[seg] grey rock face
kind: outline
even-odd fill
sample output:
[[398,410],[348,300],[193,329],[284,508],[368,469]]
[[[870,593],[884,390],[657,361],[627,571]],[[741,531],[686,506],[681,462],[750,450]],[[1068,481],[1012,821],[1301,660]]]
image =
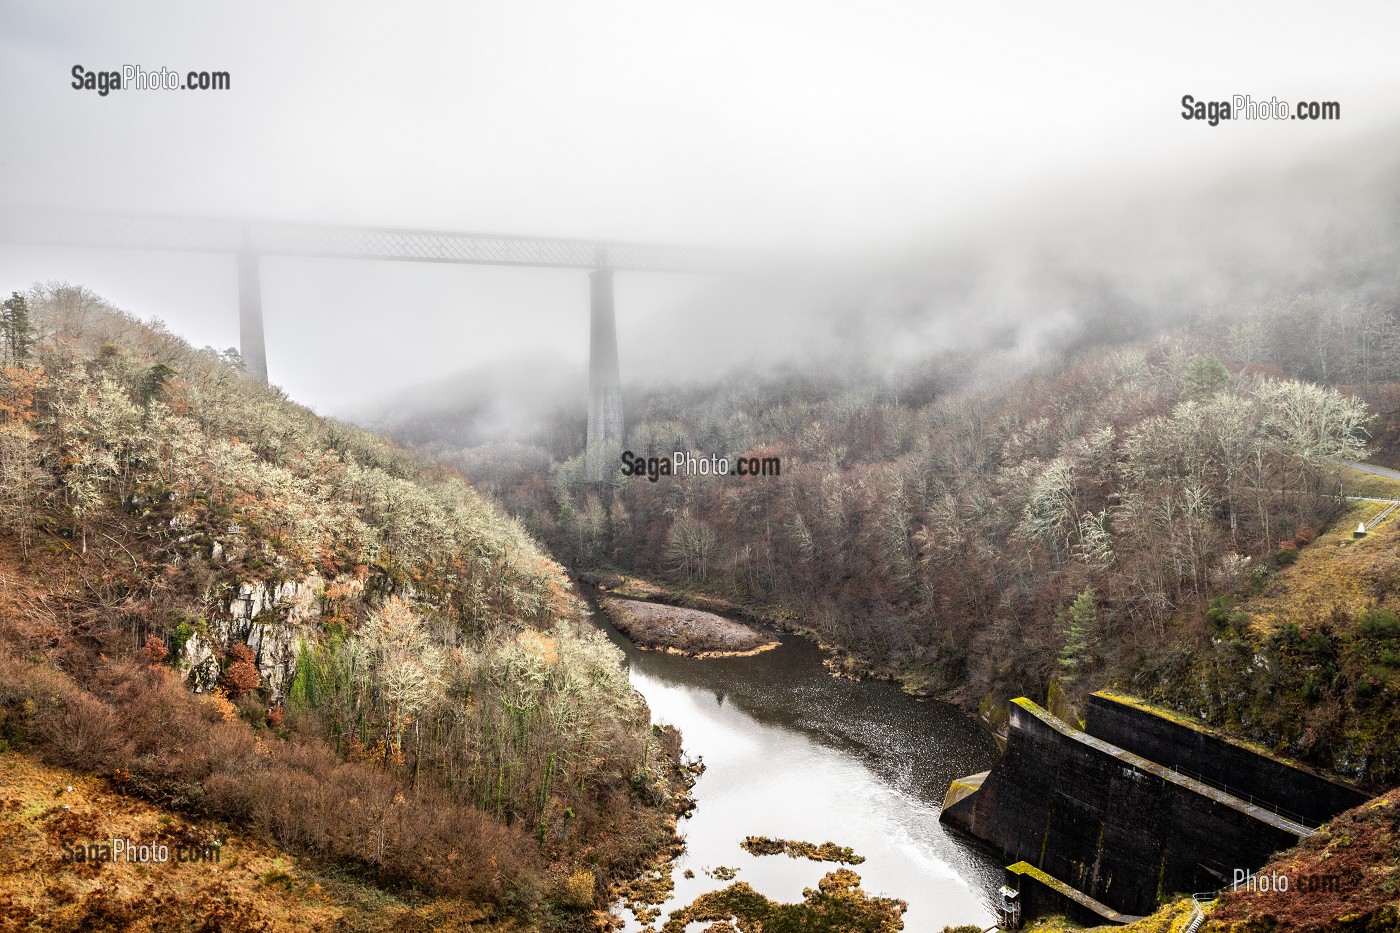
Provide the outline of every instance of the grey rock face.
[[236,644],[245,643],[254,653],[257,670],[274,703],[284,700],[295,670],[297,652],[302,641],[314,641],[315,629],[313,621],[320,613],[319,596],[323,583],[319,575],[313,574],[302,580],[278,583],[250,582],[241,584],[228,605],[227,613],[210,618],[207,632],[197,632],[188,639],[180,653],[186,681],[198,692],[205,692],[217,685],[220,674],[219,660]]

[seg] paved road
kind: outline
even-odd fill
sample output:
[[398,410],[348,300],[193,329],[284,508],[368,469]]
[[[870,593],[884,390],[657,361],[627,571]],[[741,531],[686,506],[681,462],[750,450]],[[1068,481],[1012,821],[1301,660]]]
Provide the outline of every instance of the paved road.
[[1343,465],[1366,473],[1391,479],[1400,480],[1400,471],[1361,462],[1348,462]]

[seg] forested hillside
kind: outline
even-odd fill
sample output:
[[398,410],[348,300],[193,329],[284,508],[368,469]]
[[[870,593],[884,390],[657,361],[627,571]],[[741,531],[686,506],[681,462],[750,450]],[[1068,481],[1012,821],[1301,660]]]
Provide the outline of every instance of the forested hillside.
[[194,349],[157,326],[143,324],[78,288],[55,285],[12,296],[5,304],[0,406],[0,743],[109,780],[113,789],[181,810],[232,821],[327,868],[391,891],[450,896],[539,927],[575,928],[605,897],[605,886],[672,841],[674,736],[653,735],[646,706],[628,685],[618,654],[584,619],[565,576],[516,522],[482,499],[457,472],[433,467],[365,432],[318,417],[244,375],[234,355]]
[[1070,700],[1110,682],[1161,699],[1275,749],[1354,777],[1385,783],[1400,777],[1396,708],[1400,677],[1391,612],[1400,608],[1400,584],[1378,571],[1360,606],[1305,604],[1283,625],[1256,623],[1241,600],[1286,584],[1278,575],[1342,511],[1340,462],[1362,458],[1385,425],[1372,412],[1393,410],[1400,373],[1400,325],[1380,303],[1306,294],[1258,311],[1195,321],[1189,331],[1138,343],[1092,347],[1001,384],[903,396],[848,382],[825,392],[818,376],[666,390],[643,396],[626,445],[638,454],[702,453],[781,457],[782,475],[754,478],[664,477],[656,483],[619,474],[605,489],[585,483],[578,458],[544,471],[518,445],[467,451],[461,462],[564,560],[579,568],[614,568],[730,598],[816,635],[845,654],[851,670],[873,669],[995,717],[1010,695],[1044,696],[1054,681]]

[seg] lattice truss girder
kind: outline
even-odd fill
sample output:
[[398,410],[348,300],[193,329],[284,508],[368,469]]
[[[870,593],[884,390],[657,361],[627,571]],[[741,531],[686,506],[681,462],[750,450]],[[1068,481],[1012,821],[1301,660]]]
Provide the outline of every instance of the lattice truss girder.
[[0,210],[0,240],[15,244],[207,252],[246,252],[269,255],[572,268],[608,268],[633,271],[682,272],[717,272],[737,268],[739,255],[728,251],[694,247],[466,233],[375,227],[360,227],[136,215],[14,210]]

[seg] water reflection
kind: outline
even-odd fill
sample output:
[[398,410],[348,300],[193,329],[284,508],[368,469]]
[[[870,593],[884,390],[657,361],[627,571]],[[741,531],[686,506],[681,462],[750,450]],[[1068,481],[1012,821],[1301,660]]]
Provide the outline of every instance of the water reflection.
[[817,647],[804,639],[784,635],[781,647],[754,657],[698,660],[635,649],[598,615],[599,623],[626,654],[632,683],[646,697],[656,722],[673,724],[682,731],[688,754],[703,757],[708,769],[696,783],[697,811],[679,827],[688,847],[675,868],[676,891],[663,916],[703,892],[725,886],[705,873],[720,866],[739,868],[739,878],[775,900],[796,901],[833,865],[779,856],[751,857],[738,844],[750,834],[850,845],[867,860],[856,868],[867,891],[908,900],[906,930],[923,933],[951,924],[992,922],[991,894],[1001,883],[1000,865],[989,852],[944,830],[936,817],[950,779],[990,768],[997,755],[996,743],[965,716],[946,704],[907,697],[891,684],[841,681],[825,673]]

